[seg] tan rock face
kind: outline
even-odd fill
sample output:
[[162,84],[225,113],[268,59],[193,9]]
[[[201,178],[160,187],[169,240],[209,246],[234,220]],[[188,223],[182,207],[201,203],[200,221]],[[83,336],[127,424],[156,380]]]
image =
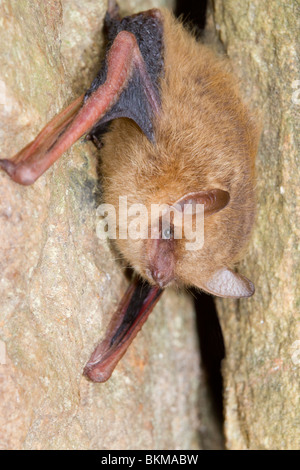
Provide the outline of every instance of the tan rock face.
[[[89,383],[81,374],[85,363],[106,327],[110,317],[126,287],[126,281],[107,244],[96,237],[96,208],[100,201],[96,167],[99,156],[91,145],[78,142],[63,158],[31,187],[20,187],[0,172],[0,292],[1,300],[0,325],[0,449],[52,449],[56,448],[123,449],[134,448],[153,449],[190,448],[196,445],[197,413],[197,393],[199,382],[197,343],[194,332],[193,304],[184,296],[172,292],[166,293],[109,382],[103,385]],[[57,0],[29,2],[21,0],[3,0],[0,6],[0,51],[1,59],[0,82],[0,155],[9,157],[20,149],[68,102],[84,90],[96,72],[102,43],[102,22],[107,2]],[[133,10],[133,2],[120,2],[123,9]],[[150,7],[160,2],[143,1],[143,7]]]
[[257,187],[258,207],[257,222],[249,253],[243,268],[256,285],[256,293],[251,300],[236,302],[218,302],[225,339],[227,354],[223,369],[225,382],[225,406],[226,420],[225,427],[228,447],[234,449],[298,449],[300,444],[299,417],[300,326],[299,321],[299,208],[299,128],[300,92],[299,69],[299,5],[293,1],[227,1],[215,0],[214,5],[214,16],[215,24],[236,73],[240,76],[244,91],[253,107],[261,116],[263,130],[257,164]]

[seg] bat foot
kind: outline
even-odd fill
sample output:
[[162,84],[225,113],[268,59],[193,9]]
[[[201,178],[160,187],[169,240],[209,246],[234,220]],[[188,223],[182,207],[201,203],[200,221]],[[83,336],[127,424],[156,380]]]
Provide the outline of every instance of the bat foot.
[[91,141],[95,146],[98,150],[100,150],[102,149],[104,144],[102,143],[100,139],[99,139],[94,135],[88,134],[88,136],[87,134],[83,140],[83,142]]

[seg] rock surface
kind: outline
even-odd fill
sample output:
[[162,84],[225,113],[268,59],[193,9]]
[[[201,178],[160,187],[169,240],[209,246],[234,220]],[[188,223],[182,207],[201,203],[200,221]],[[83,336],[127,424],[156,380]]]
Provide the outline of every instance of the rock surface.
[[241,79],[243,90],[259,119],[260,114],[263,128],[260,149],[257,161],[257,184],[258,210],[256,226],[248,255],[239,269],[252,279],[257,287],[253,298],[249,300],[218,302],[227,355],[223,369],[225,393],[225,429],[228,449],[300,449],[300,422],[299,383],[300,361],[299,234],[300,225],[299,214],[299,135],[300,88],[299,35],[300,19],[299,2],[291,0],[260,1],[214,0],[214,16],[215,26],[236,73]]

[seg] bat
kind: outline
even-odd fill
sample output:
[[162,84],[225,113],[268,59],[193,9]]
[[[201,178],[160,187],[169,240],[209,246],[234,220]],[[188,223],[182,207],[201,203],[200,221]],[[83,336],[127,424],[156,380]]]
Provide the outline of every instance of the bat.
[[[126,265],[132,267],[136,274],[113,316],[103,341],[98,345],[84,369],[84,374],[93,381],[104,382],[110,377],[115,367],[140,329],[167,286],[194,286],[215,296],[236,298],[249,297],[255,292],[253,283],[233,268],[241,257],[250,237],[255,215],[254,168],[259,138],[259,131],[255,119],[241,99],[236,81],[229,70],[226,60],[219,58],[206,46],[198,42],[169,11],[154,9],[121,19],[117,3],[110,0],[105,20],[107,43],[106,55],[100,70],[87,92],[74,101],[48,124],[33,141],[11,159],[0,159],[0,166],[15,182],[25,185],[32,184],[76,141],[84,135],[101,149],[101,171],[104,202],[116,208],[116,238],[113,242],[114,249],[120,254]],[[153,206],[167,205],[170,219],[166,227],[163,214],[159,212],[154,222],[154,236],[149,236],[149,219],[140,218],[141,231],[147,236],[134,238],[119,236],[126,213],[119,207],[120,197],[126,197],[128,206],[141,205],[149,212]],[[177,237],[176,212],[182,214],[184,230],[189,222],[192,229],[196,227],[199,213],[204,219],[204,240],[200,249],[187,249],[187,236]]]

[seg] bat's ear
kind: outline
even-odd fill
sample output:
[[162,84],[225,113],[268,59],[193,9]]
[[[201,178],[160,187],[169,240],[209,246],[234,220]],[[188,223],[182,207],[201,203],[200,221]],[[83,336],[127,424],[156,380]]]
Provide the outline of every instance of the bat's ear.
[[228,192],[220,189],[211,189],[213,190],[202,191],[190,193],[185,195],[176,202],[174,206],[179,206],[182,211],[186,211],[188,206],[188,213],[193,215],[197,213],[197,205],[204,204],[204,216],[206,217],[218,212],[227,206],[230,200],[230,196]]
[[253,283],[249,279],[244,276],[233,271],[227,268],[223,268],[215,272],[213,276],[206,283],[202,283],[197,286],[207,292],[220,297],[231,298],[238,298],[249,297],[253,295],[255,290]]

